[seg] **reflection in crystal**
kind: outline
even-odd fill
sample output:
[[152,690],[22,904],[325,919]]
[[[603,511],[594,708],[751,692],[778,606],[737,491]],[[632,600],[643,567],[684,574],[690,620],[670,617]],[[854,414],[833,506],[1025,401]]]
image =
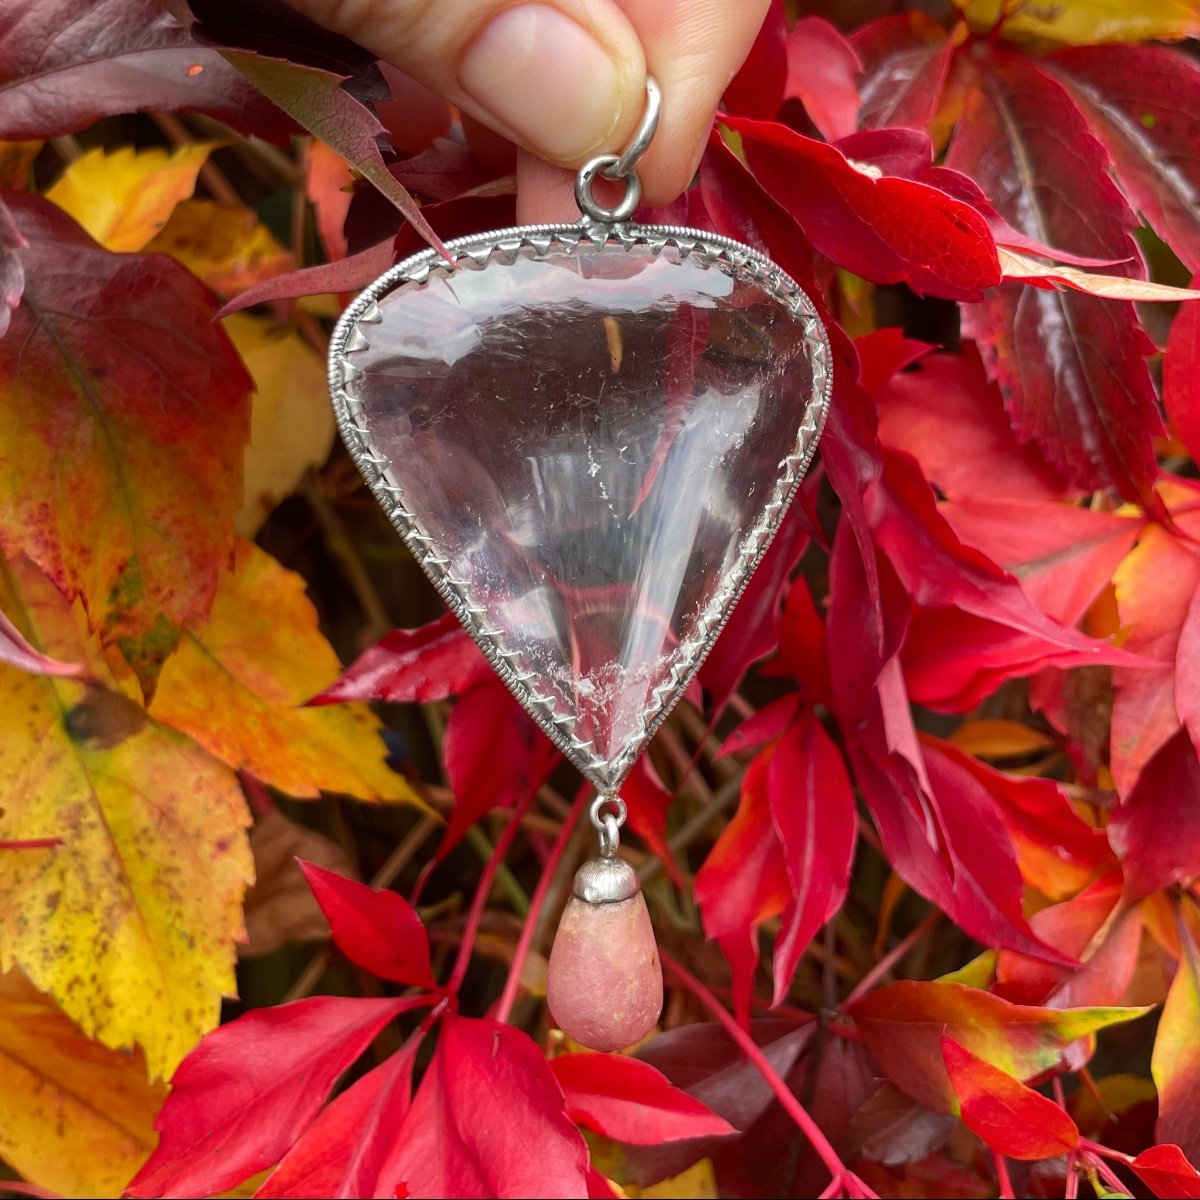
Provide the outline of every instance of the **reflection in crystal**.
[[463,259],[457,271],[435,268],[426,284],[403,284],[379,301],[384,317],[352,360],[363,373],[355,386],[376,447],[392,464],[386,475],[456,578],[467,580],[472,603],[483,607],[539,693],[557,698],[557,712],[576,715],[575,735],[610,762],[639,737],[657,705],[652,691],[670,679],[674,659],[740,554],[745,536],[767,504],[815,389],[803,324],[780,300],[726,266],[638,245],[623,252],[586,247],[542,257],[525,250],[511,263],[494,256],[484,269]]

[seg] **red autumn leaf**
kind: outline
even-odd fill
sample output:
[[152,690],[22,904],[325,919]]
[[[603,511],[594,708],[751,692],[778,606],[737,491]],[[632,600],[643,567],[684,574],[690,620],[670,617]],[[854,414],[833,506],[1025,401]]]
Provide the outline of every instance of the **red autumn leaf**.
[[363,1076],[331,1102],[290,1149],[255,1195],[256,1200],[279,1200],[309,1197],[353,1198],[375,1195],[380,1170],[398,1139],[402,1122],[411,1104],[412,1076],[417,1039]]
[[564,1093],[569,1114],[579,1124],[614,1140],[633,1144],[656,1145],[664,1142],[726,1135],[738,1132],[725,1120],[715,1114],[707,1106],[673,1085],[658,1069],[636,1059],[616,1054],[562,1054],[550,1062],[551,1070]]
[[663,784],[648,755],[642,755],[637,759],[621,787],[621,796],[626,802],[629,825],[661,861],[676,886],[683,887],[683,882],[678,865],[666,841],[667,813],[673,798],[672,794]]
[[401,212],[415,230],[432,246],[442,252],[445,248],[416,202],[388,170],[378,144],[385,131],[376,114],[345,87],[343,75],[241,50],[225,50],[223,54],[251,83],[305,129],[331,147],[370,182]]
[[1134,550],[1126,557],[1113,579],[1121,625],[1128,629],[1124,647],[1154,662],[1153,667],[1130,670],[1118,669],[1113,674],[1114,694],[1111,727],[1111,770],[1118,792],[1128,794],[1144,765],[1180,726],[1180,705],[1186,707],[1190,677],[1179,672],[1181,646],[1200,579],[1200,559],[1194,542],[1200,531],[1200,489],[1194,482],[1163,475],[1156,490],[1171,515],[1174,529],[1148,524]]
[[888,1166],[898,1166],[922,1159],[944,1145],[958,1123],[947,1114],[936,1113],[918,1103],[890,1084],[884,1082],[854,1115],[848,1127],[847,1141],[854,1155]]
[[924,607],[951,606],[1037,639],[1047,651],[1079,651],[1081,661],[1105,662],[1106,647],[1041,611],[1030,599],[1016,579],[986,555],[963,541],[938,509],[931,489],[921,475],[917,463],[905,454],[884,451],[882,484],[874,501],[874,536],[879,549],[889,557],[913,602]]
[[815,701],[827,702],[832,694],[831,674],[824,622],[818,613],[807,582],[799,575],[788,587],[778,625],[779,650],[779,669],[786,668],[805,694]]
[[855,776],[878,829],[887,856],[898,874],[911,886],[947,912],[963,929],[987,945],[1012,949],[1052,961],[1071,961],[1036,939],[1022,912],[1023,887],[1012,840],[1004,826],[995,799],[980,779],[951,756],[926,746],[923,753],[910,757],[894,753],[882,760],[860,749],[850,755]]
[[850,1005],[846,1013],[852,1017],[865,1045],[897,1087],[927,1107],[939,1112],[953,1112],[955,1098],[941,1053],[941,1039],[946,1033],[967,1050],[1022,1081],[1058,1067],[1067,1048],[1079,1039],[1108,1026],[1140,1016],[1145,1009],[1119,1008],[1087,1008],[1064,1010],[1015,1005],[989,993],[957,983],[902,981],[872,992]]
[[1200,761],[1188,732],[1182,728],[1165,743],[1144,766],[1131,792],[1122,800],[1109,821],[1108,836],[1122,863],[1127,900],[1135,901],[1171,884],[1200,875]]
[[563,1094],[544,1058],[528,1035],[502,1023],[450,1015],[442,1023],[438,1045],[404,1122],[395,1148],[380,1172],[376,1195],[447,1197],[550,1195],[567,1198],[587,1196],[588,1153],[585,1143],[567,1115]]
[[784,863],[791,885],[791,899],[784,911],[774,956],[774,1003],[779,1004],[786,996],[799,961],[812,938],[837,911],[845,898],[856,843],[857,815],[854,794],[842,755],[812,711],[804,714],[781,736],[769,760],[766,783],[771,819],[782,847]]
[[[1194,304],[1183,304],[1172,322],[1163,362],[1163,402],[1169,421],[1194,461],[1200,458],[1200,344],[1200,307]],[[1199,275],[1191,284],[1195,287],[1200,281]]]
[[725,91],[724,104],[730,111],[755,118],[771,118],[775,116],[783,99],[788,76],[787,19],[784,0],[769,0],[769,4],[754,42],[745,60]]
[[851,42],[862,63],[862,76],[859,83],[860,102],[859,123],[865,130],[895,125],[925,130],[934,115],[952,59],[954,47],[944,30],[925,12],[914,11],[881,18],[866,25],[852,35]]
[[[119,641],[149,695],[165,656],[163,628],[204,620],[214,600],[220,569],[232,561],[243,454],[249,431],[250,380],[228,337],[213,324],[212,294],[189,273],[165,256],[113,254],[101,248],[61,211],[37,196],[11,193],[6,202],[29,247],[19,252],[29,275],[25,296],[0,347],[0,374],[6,397],[0,416],[0,544],[9,556],[24,552],[69,598],[82,597],[90,622],[107,642]],[[59,494],[66,446],[70,451],[71,519],[55,516],[45,497]]]
[[852,344],[858,360],[858,376],[862,391],[873,400],[877,400],[880,393],[889,380],[919,363],[930,355],[935,348],[928,343],[906,338],[902,330],[894,327],[884,327],[858,337]]
[[[218,315],[224,316],[256,304],[329,292],[354,292],[364,287],[401,259],[426,247],[406,222],[397,229],[399,214],[380,196],[379,205],[386,210],[384,223],[373,238],[350,244],[348,255],[338,260],[279,275],[248,288],[223,307]],[[425,206],[422,210],[424,216],[444,240],[484,228],[512,225],[511,198],[467,197]],[[345,222],[348,228],[355,213],[353,203]],[[373,197],[379,195],[372,190],[366,189]]]
[[125,1190],[129,1196],[209,1195],[224,1191],[279,1160],[313,1120],[341,1073],[356,1060],[382,1028],[396,1016],[423,1003],[422,999],[376,999],[317,997],[252,1011],[209,1034],[184,1060],[173,1077],[171,1092],[155,1123],[161,1134],[156,1150]]
[[[699,192],[713,230],[765,252],[805,290],[817,306],[823,303],[814,275],[812,250],[793,219],[777,200],[766,191],[721,136],[719,129],[714,126],[699,169]],[[803,486],[792,504],[799,504],[805,499]],[[831,336],[836,337],[838,330],[830,329]],[[835,368],[835,388],[839,375]]]
[[855,80],[862,67],[856,48],[830,22],[818,17],[801,17],[788,33],[786,50],[788,69],[785,96],[801,100],[813,124],[827,141],[834,141],[853,132],[857,123],[860,102]]
[[921,742],[927,751],[937,753],[973,777],[985,789],[1015,845],[1018,865],[1024,880],[1053,898],[1074,893],[1100,871],[1115,866],[1104,832],[1087,823],[1072,804],[1060,784],[1051,779],[1014,775],[992,768],[951,743],[924,735]]
[[358,252],[333,261],[274,276],[250,287],[225,304],[218,315],[223,317],[257,304],[318,294],[353,292],[365,286],[397,262],[391,238]]
[[1200,110],[1200,67],[1190,55],[1164,46],[1075,46],[1060,50],[1046,60],[1046,68],[1067,87],[1111,157],[1112,168],[1131,203],[1192,271],[1200,271],[1200,217],[1196,205],[1200,192],[1200,151],[1195,134],[1196,113]]
[[389,86],[375,55],[353,41],[326,28],[297,8],[275,0],[185,0],[194,20],[192,31],[203,43],[287,60],[297,65],[309,67],[340,75],[348,91],[363,102],[384,99],[389,95]]
[[280,110],[267,101],[212,49],[198,45],[187,30],[153,0],[16,0],[0,10],[0,58],[5,64],[6,85],[0,92],[0,139],[47,138],[80,130],[102,117],[130,112],[184,110],[207,113],[244,132],[285,145],[295,128]]
[[[1040,612],[1069,627],[1077,624],[1104,589],[1144,526],[1144,521],[1057,503],[980,499],[939,505],[939,511],[964,543],[980,551],[1019,580],[1023,591]],[[1124,651],[1093,642],[1088,649],[1068,648],[1007,625],[937,607],[915,611],[903,657],[910,696],[917,702],[942,711],[966,711],[1007,680],[1051,665],[1059,668],[1104,663],[1137,667],[1145,664]]]
[[[999,283],[1000,271],[994,241],[984,218],[975,209],[931,186],[891,176],[876,177],[867,168],[859,169],[835,147],[804,136],[773,122],[729,118],[726,123],[741,135],[748,164],[755,177],[793,216],[815,248],[840,266],[879,283],[905,282],[919,293],[961,300],[981,300],[983,289]],[[811,187],[795,188],[797,174],[815,181]]]
[[1118,907],[1123,885],[1119,873],[1112,872],[1062,903],[1038,910],[1029,923],[1042,940],[1082,962],[1078,969],[1061,968],[1006,951],[997,955],[995,993],[1016,1003],[1062,1008],[1117,1004],[1124,996],[1137,964],[1142,925],[1137,907]]
[[474,685],[457,701],[447,724],[442,750],[447,774],[456,802],[438,853],[443,857],[482,816],[494,807],[511,808],[525,796],[533,794],[545,781],[558,757],[558,751],[498,680],[491,677]]
[[454,615],[447,611],[440,618],[416,629],[394,631],[360,655],[339,680],[310,702],[314,704],[338,703],[357,700],[376,700],[400,703],[422,703],[462,694],[479,682],[490,677],[491,668]]
[[1060,1106],[969,1051],[945,1034],[942,1039],[942,1053],[964,1123],[996,1153],[1022,1161],[1035,1161],[1057,1157],[1074,1149],[1079,1144],[1079,1132],[1073,1120]]
[[696,677],[716,712],[723,707],[750,667],[775,649],[777,642],[775,618],[781,591],[807,548],[809,536],[803,513],[794,506],[783,521],[768,550],[739,599],[712,650],[706,658]]
[[[478,158],[465,144],[440,136],[422,151],[392,166],[391,172],[401,184],[415,194],[436,201],[449,201],[470,192],[478,193],[488,190],[489,185],[502,185],[505,181],[497,178],[497,171]],[[504,190],[512,191],[511,178]]]
[[1145,520],[1061,503],[1023,500],[975,499],[964,497],[957,502],[939,505],[939,510],[964,543],[978,549],[1017,578],[1027,596],[1044,613],[1070,626],[1081,621],[1145,527]]
[[973,345],[968,343],[960,355],[937,353],[924,358],[910,371],[894,374],[878,394],[879,438],[884,444],[907,452],[917,459],[926,478],[950,499],[1007,499],[1048,500],[1064,498],[1067,488],[1034,445],[1017,443],[998,389],[989,382]]
[[[978,306],[964,311],[964,332],[979,342],[989,373],[999,385],[1020,440],[1035,440],[1053,467],[1083,488],[1114,486],[1131,499],[1147,501],[1155,470],[1151,439],[1161,431],[1155,393],[1144,358],[1153,347],[1139,325],[1132,305],[1072,292],[1031,290],[1007,283]],[[1027,60],[997,52],[982,62],[946,161],[981,185],[1007,221],[1025,235],[1073,253],[1111,260],[1134,259],[1114,271],[1133,278],[1143,269],[1131,233],[1137,220],[1107,173],[1108,158],[1064,87]]]
[[[834,679],[835,710],[845,732],[854,778],[873,816],[888,860],[907,883],[954,917],[970,934],[991,945],[1003,945],[1038,956],[1057,955],[1034,939],[1021,910],[1022,883],[1012,845],[988,788],[967,769],[919,745],[896,653],[904,635],[906,611],[895,575],[884,558],[876,562],[882,605],[876,618],[857,544],[844,527],[838,530],[831,565],[830,653],[840,668]],[[882,622],[881,643],[862,633],[878,619]],[[926,757],[936,758],[931,771]]]
[[330,926],[334,942],[348,959],[379,977],[403,984],[429,989],[437,986],[431,970],[428,935],[415,909],[399,893],[386,889],[376,890],[299,858],[298,864]]
[[707,936],[719,942],[732,968],[735,1009],[743,1019],[748,1016],[753,973],[758,960],[757,927],[761,922],[784,911],[793,897],[781,846],[771,819],[768,778],[769,764],[773,751],[770,747],[755,758],[744,775],[739,808],[714,845],[695,879],[694,891]]
[[1155,1195],[1173,1200],[1195,1200],[1200,1197],[1200,1173],[1188,1160],[1179,1146],[1171,1144],[1155,1145],[1138,1155],[1130,1164],[1131,1168]]
[[[736,1129],[751,1129],[774,1102],[774,1094],[756,1066],[740,1050],[721,1027],[711,1022],[683,1026],[656,1036],[639,1046],[633,1057],[652,1066]],[[726,1139],[722,1136],[648,1146],[622,1146],[622,1176],[637,1187],[646,1187],[675,1176],[703,1158],[718,1151]],[[773,1018],[751,1020],[748,1032],[773,1068],[786,1079],[803,1051],[811,1042],[816,1024]]]
[[757,710],[738,726],[721,745],[714,756],[718,758],[749,750],[756,750],[779,737],[795,721],[802,701],[797,694],[788,694],[766,704]]

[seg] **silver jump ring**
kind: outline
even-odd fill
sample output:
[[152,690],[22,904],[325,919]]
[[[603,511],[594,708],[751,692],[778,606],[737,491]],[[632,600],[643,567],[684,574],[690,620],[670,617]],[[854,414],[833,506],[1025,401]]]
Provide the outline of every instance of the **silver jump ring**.
[[614,857],[620,845],[620,827],[615,817],[611,813],[604,816],[599,838],[601,856],[605,858]]
[[635,169],[649,146],[656,132],[661,112],[662,100],[661,90],[653,77],[647,76],[646,83],[646,105],[640,124],[628,146],[611,167],[603,169],[603,174],[611,180],[626,177]]
[[620,202],[613,208],[607,208],[597,201],[592,192],[592,185],[596,174],[621,161],[617,155],[601,155],[589,161],[580,169],[575,181],[575,196],[578,207],[588,217],[606,224],[613,224],[629,220],[640,202],[640,182],[635,171],[624,176],[625,192]]
[[[590,809],[590,818],[593,825],[597,830],[603,832],[608,820],[614,820],[618,828],[625,823],[627,815],[626,805],[621,797],[612,794],[600,793],[594,800]],[[604,811],[606,805],[612,807],[610,812]]]
[[[661,92],[654,78],[646,77],[647,102],[642,119],[630,143],[620,155],[605,154],[592,158],[578,172],[575,182],[575,199],[584,217],[607,224],[614,224],[626,221],[633,215],[640,201],[641,186],[635,169],[647,149],[656,131],[661,111]],[[612,209],[600,204],[593,195],[593,183],[598,173],[611,180],[625,180],[625,191],[621,200]]]

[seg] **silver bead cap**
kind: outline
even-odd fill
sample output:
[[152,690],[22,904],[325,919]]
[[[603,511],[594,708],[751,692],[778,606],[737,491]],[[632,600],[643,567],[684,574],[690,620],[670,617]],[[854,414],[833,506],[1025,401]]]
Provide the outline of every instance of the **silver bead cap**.
[[575,874],[573,891],[576,898],[590,904],[616,903],[632,898],[640,892],[640,882],[633,868],[625,860],[612,856],[602,856],[586,861]]

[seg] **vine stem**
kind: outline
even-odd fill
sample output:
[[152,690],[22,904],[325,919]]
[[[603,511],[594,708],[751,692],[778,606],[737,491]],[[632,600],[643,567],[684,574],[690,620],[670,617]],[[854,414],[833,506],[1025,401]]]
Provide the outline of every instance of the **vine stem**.
[[55,848],[63,844],[63,839],[59,837],[45,837],[37,838],[0,841],[0,850],[15,850]]
[[1015,1200],[1015,1193],[1009,1172],[1007,1162],[1003,1155],[993,1152],[998,1191],[1000,1200]]
[[540,927],[541,910],[559,869],[565,851],[591,791],[590,785],[584,783],[579,789],[552,847],[529,905],[529,909],[513,957],[506,983],[495,1009],[494,1016],[497,1021],[507,1023],[517,996],[524,965]]
[[456,995],[460,989],[468,967],[484,910],[486,906],[496,875],[521,826],[523,818],[531,807],[534,797],[530,793],[520,801],[514,809],[483,870],[467,918],[459,950],[446,990],[450,995]]
[[832,1183],[823,1195],[832,1196],[842,1192],[859,1200],[877,1200],[876,1194],[843,1163],[825,1135],[751,1037],[724,1008],[703,982],[693,975],[670,955],[660,950],[660,957],[664,965],[716,1018],[730,1036],[756,1067],[787,1113],[804,1134],[832,1176]]

